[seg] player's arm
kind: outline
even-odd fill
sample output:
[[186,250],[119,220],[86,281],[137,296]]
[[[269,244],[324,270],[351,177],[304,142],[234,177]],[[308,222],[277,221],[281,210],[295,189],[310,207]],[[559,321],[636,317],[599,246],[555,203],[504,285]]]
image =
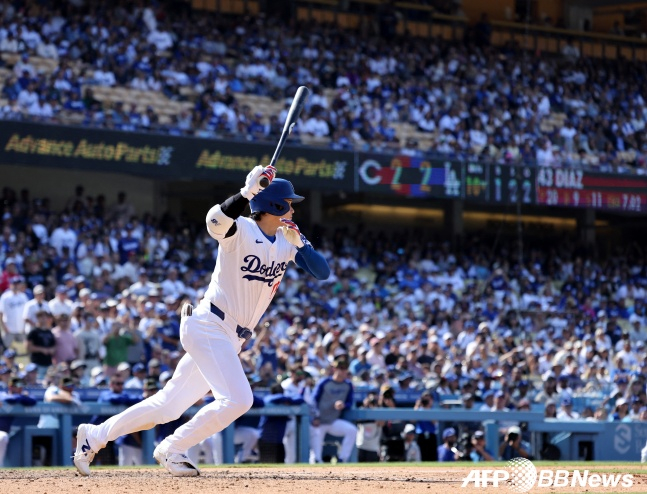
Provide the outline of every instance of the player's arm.
[[231,237],[236,231],[236,225],[235,221],[243,212],[251,199],[263,189],[259,183],[261,175],[268,177],[270,183],[274,177],[276,171],[274,167],[263,168],[261,165],[257,165],[247,176],[245,186],[236,194],[223,202],[212,207],[207,214],[206,219],[207,229],[211,237],[217,240],[224,238]]
[[345,409],[349,409],[353,408],[354,403],[353,401],[354,391],[353,393],[353,388],[350,384],[349,387],[349,391],[346,398],[345,403]]
[[297,253],[295,256],[295,261],[297,265],[319,280],[326,280],[330,275],[330,268],[326,259],[312,247],[310,243],[300,231],[297,225],[291,221],[292,220],[282,219],[286,226],[279,228],[287,240],[297,248]]

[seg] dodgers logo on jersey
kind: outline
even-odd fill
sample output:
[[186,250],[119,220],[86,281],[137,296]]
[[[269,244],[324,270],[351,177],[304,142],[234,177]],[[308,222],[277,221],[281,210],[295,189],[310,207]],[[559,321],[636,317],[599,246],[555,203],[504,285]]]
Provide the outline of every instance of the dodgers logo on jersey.
[[[258,256],[254,255],[249,255],[244,257],[243,261],[248,264],[241,266],[241,271],[251,273],[243,276],[243,279],[246,279],[250,281],[260,281],[267,284],[271,287],[276,279],[281,277],[287,268],[287,264],[285,262],[277,263],[273,261],[269,266],[263,264]],[[256,274],[261,276],[254,275]]]

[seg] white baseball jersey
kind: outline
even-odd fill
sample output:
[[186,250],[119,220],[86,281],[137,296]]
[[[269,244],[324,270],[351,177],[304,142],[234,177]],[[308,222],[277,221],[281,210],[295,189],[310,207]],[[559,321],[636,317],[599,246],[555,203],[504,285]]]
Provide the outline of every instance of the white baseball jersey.
[[2,315],[3,322],[10,333],[17,334],[24,334],[24,323],[23,314],[24,308],[29,299],[24,292],[15,293],[11,290],[7,290],[0,297],[0,311]]
[[200,304],[209,305],[210,302],[235,319],[238,325],[252,329],[256,326],[276,292],[289,263],[295,260],[296,247],[287,241],[279,230],[274,243],[267,239],[254,220],[247,217],[236,218],[237,232],[229,238],[209,232],[219,243],[217,262],[208,289]]

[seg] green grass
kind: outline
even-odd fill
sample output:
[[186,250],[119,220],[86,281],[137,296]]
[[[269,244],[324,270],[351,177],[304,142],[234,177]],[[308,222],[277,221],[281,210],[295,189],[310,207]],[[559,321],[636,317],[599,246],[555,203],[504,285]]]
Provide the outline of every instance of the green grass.
[[[353,463],[333,465],[329,463],[325,463],[312,465],[308,464],[255,464],[199,465],[201,469],[215,470],[232,469],[248,470],[259,469],[281,469],[285,468],[298,469],[347,468],[375,468],[388,469],[392,468],[405,469],[409,468],[414,469],[426,468],[433,469],[455,469],[476,468],[480,469],[489,468],[504,468],[508,462],[501,461],[497,462],[484,462],[476,463],[464,462],[442,463],[437,462],[429,463],[396,462],[382,463]],[[544,468],[556,468],[570,470],[577,466],[581,470],[588,470],[592,473],[630,473],[647,475],[647,464],[643,465],[638,462],[588,462],[566,461],[562,462],[546,461],[537,461],[532,462],[538,470]],[[111,465],[105,466],[92,466],[92,470],[131,469],[162,468],[154,464],[150,465],[120,467]],[[58,467],[20,467],[25,470],[74,470],[74,466]]]

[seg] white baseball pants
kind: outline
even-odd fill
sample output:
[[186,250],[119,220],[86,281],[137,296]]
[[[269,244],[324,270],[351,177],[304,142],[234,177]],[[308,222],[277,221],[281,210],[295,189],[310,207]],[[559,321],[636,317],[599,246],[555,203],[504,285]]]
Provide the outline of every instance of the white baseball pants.
[[190,421],[181,426],[171,435],[166,438],[169,453],[184,453],[191,447],[220,431],[251,408],[253,395],[238,356],[242,344],[235,331],[237,323],[229,316],[223,321],[201,305],[193,310],[192,316],[182,318],[180,326],[180,340],[186,352],[178,364],[172,378],[161,391],[97,426],[88,428],[88,441],[95,452],[122,435],[151,428],[158,424],[175,420],[211,390],[215,400],[200,409]]
[[311,427],[311,434],[312,450],[314,455],[314,459],[317,463],[322,461],[322,456],[323,444],[326,434],[343,437],[342,443],[338,453],[339,460],[347,463],[353,450],[355,444],[357,432],[357,427],[350,422],[342,419],[338,419],[330,424],[322,424],[317,427]]
[[142,452],[141,448],[129,445],[122,444],[118,446],[118,465],[123,466],[142,465],[143,463]]
[[4,467],[4,461],[9,441],[9,436],[8,432],[0,431],[0,467]]
[[291,464],[296,463],[297,451],[296,419],[294,416],[291,416],[287,423],[283,439],[284,450],[285,454],[285,464]]
[[238,457],[238,464],[248,460],[254,447],[255,447],[260,436],[260,430],[250,427],[242,426],[240,427],[236,427],[234,431],[234,444],[242,444],[242,447]]
[[223,456],[222,435],[221,431],[205,439],[198,444],[192,447],[188,450],[187,455],[195,464],[199,464],[199,458],[201,451],[204,456],[203,458],[204,464],[213,464],[218,465],[222,464]]

